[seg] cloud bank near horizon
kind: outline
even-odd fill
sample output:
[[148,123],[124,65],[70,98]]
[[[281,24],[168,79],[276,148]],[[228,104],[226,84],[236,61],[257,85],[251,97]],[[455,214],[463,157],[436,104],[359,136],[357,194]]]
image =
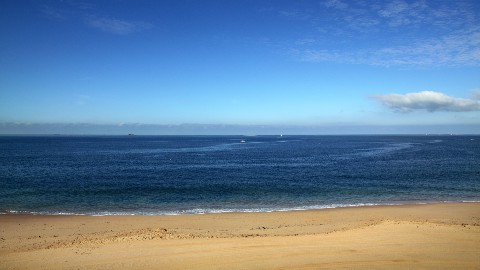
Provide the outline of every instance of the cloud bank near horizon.
[[0,135],[40,135],[44,134],[75,135],[125,135],[129,134],[142,135],[278,135],[282,134],[287,135],[345,135],[400,134],[480,134],[480,124],[446,125],[359,125],[332,125],[301,126],[287,125],[255,125],[211,124],[187,124],[169,125],[134,123],[104,124],[74,123],[26,123],[0,122]]
[[374,95],[370,97],[381,104],[397,112],[411,112],[417,110],[425,110],[431,112],[441,111],[456,112],[480,111],[480,101],[471,99],[455,98],[439,92],[433,91],[423,91],[404,94],[394,94]]

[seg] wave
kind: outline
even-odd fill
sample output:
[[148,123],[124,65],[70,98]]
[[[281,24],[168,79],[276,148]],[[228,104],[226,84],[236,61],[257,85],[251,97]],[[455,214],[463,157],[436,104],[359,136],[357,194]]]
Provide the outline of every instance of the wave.
[[343,208],[360,207],[385,206],[408,205],[421,205],[437,203],[480,203],[480,200],[463,200],[461,201],[434,201],[412,202],[379,203],[366,203],[344,204],[335,204],[315,205],[291,207],[271,207],[249,208],[227,208],[223,209],[209,208],[196,208],[184,210],[136,211],[89,211],[85,212],[65,211],[34,211],[12,210],[8,210],[0,211],[0,215],[14,214],[25,215],[64,215],[87,216],[108,216],[145,215],[149,216],[162,215],[200,215],[209,214],[232,213],[264,213],[277,212],[302,211]]

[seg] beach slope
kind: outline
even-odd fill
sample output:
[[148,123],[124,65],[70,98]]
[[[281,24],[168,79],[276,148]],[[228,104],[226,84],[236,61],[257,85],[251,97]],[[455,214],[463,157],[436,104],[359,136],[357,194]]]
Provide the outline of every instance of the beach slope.
[[406,269],[410,268],[435,269],[480,269],[480,203],[447,203],[441,204],[359,207],[318,210],[263,213],[234,213],[170,216],[56,216],[34,215],[0,215],[0,269],[232,269]]

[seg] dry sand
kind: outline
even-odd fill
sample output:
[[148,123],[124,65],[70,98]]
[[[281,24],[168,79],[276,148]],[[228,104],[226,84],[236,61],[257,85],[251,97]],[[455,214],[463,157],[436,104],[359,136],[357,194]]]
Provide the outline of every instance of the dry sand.
[[442,204],[365,207],[266,213],[233,213],[173,216],[54,216],[32,215],[0,215],[0,269],[315,269],[480,269],[480,203],[454,203]]

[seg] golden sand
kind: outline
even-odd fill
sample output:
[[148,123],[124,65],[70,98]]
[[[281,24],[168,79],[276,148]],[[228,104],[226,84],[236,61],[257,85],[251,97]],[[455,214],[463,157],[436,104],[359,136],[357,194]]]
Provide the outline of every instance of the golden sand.
[[441,204],[342,208],[310,211],[299,211],[264,213],[234,213],[170,216],[55,216],[33,215],[0,215],[0,269],[333,269],[480,269],[480,203],[451,203]]

